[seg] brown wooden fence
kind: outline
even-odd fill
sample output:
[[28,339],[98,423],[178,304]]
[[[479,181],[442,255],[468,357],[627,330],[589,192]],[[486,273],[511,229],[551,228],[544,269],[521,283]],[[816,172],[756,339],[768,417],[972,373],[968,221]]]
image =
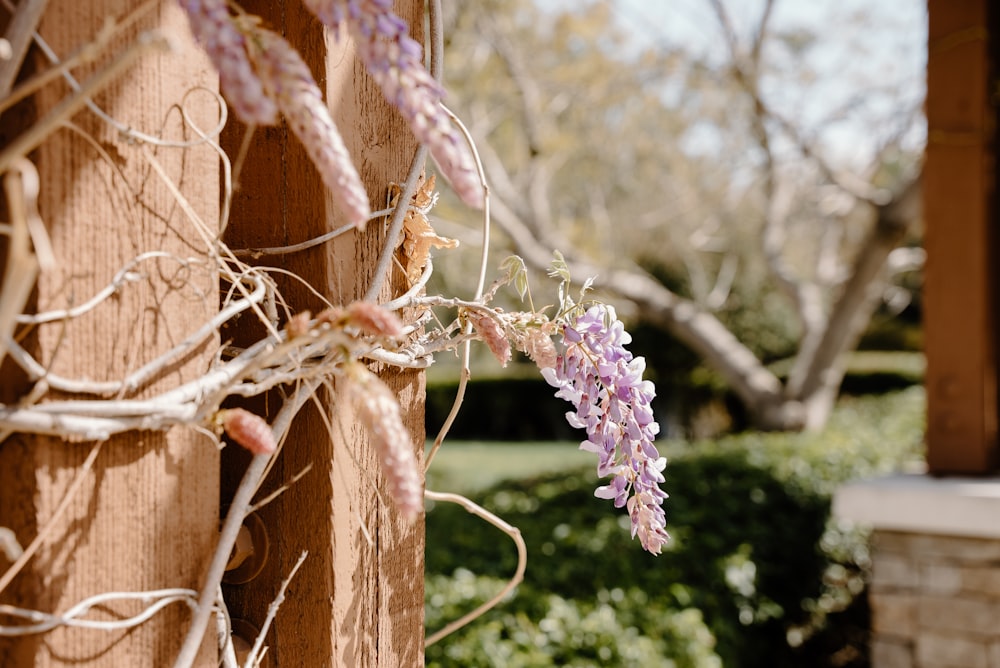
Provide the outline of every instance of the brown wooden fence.
[[[180,150],[130,140],[84,109],[32,154],[44,184],[38,203],[58,265],[42,273],[32,300],[37,311],[79,304],[101,289],[129,259],[155,248],[192,261],[187,268],[163,259],[143,266],[136,285],[102,304],[101,316],[23,332],[21,343],[59,376],[113,382],[181,341],[219,309],[219,281],[179,201],[152,165],[159,164],[211,232],[217,234],[223,178],[219,156],[208,144]],[[0,526],[11,528],[25,547],[39,536],[36,553],[0,593],[0,604],[59,613],[98,593],[181,588],[200,590],[218,534],[220,517],[249,459],[231,447],[220,453],[213,440],[197,430],[178,426],[166,431],[134,431],[102,441],[68,442],[52,437],[10,436],[0,446]],[[414,666],[423,664],[423,523],[407,525],[380,499],[373,450],[332,392],[324,392],[299,417],[259,496],[263,496],[308,469],[303,477],[258,513],[266,532],[267,556],[260,573],[248,581],[223,585],[236,632],[246,636],[262,625],[268,608],[303,549],[309,555],[290,585],[268,640],[267,664],[274,666]],[[297,0],[243,2],[296,46],[321,84],[376,209],[385,205],[390,182],[403,182],[416,148],[412,135],[356,61],[350,42],[333,40]],[[177,42],[173,51],[149,50],[94,99],[112,117],[173,140],[197,140],[178,105],[202,128],[212,128],[218,117],[217,101],[209,94],[187,94],[197,87],[218,90],[216,75],[191,40],[183,13],[174,2],[148,3],[139,18],[112,38],[103,51],[117,54],[142,33],[158,28]],[[241,172],[225,240],[231,246],[274,246],[326,232],[337,222],[332,201],[298,143],[282,127],[258,130]],[[134,628],[114,632],[61,625],[47,633],[0,639],[0,666],[159,666],[172,664],[191,620],[189,607],[175,603]],[[385,234],[380,225],[296,255],[262,258],[300,276],[334,303],[345,303],[365,294]],[[109,17],[123,18],[142,4],[129,0],[50,0],[38,30],[56,53],[64,57],[95,38]],[[57,80],[2,118],[5,143],[72,92]],[[399,394],[416,443],[423,444],[423,376],[417,372],[387,372],[382,376]],[[146,394],[204,373],[220,341],[215,337],[142,390]],[[35,385],[8,364],[0,376],[0,400],[11,404]],[[300,282],[288,279],[277,286],[292,312],[319,306],[316,298]],[[420,39],[425,6],[414,0],[400,0],[395,8]],[[137,613],[139,603],[118,602],[96,608],[89,617],[108,620]],[[196,665],[217,666],[214,622],[202,643]],[[238,154],[244,128],[231,121],[220,141],[230,155]],[[237,343],[253,335],[254,318],[246,318],[222,334]],[[320,412],[341,417],[341,442],[335,443]],[[271,397],[252,405],[270,420],[279,399]],[[72,70],[81,81],[105,63],[100,59]],[[40,71],[47,66],[35,49],[30,57]],[[0,573],[11,566],[0,551]]]

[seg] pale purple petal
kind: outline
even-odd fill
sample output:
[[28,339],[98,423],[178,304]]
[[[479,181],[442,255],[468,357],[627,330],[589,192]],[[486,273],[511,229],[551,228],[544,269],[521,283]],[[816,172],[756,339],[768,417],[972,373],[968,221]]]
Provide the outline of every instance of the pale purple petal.
[[598,454],[598,476],[611,478],[609,484],[598,487],[594,496],[613,500],[616,507],[627,506],[632,524],[632,535],[638,537],[644,549],[657,555],[670,538],[665,530],[666,520],[662,505],[667,496],[658,486],[666,480],[662,474],[667,462],[657,451],[652,439],[660,431],[649,405],[656,393],[653,383],[642,379],[646,361],[640,357],[634,358],[624,346],[631,338],[610,307],[596,304],[563,325],[562,331],[563,355],[559,357],[554,368],[544,370],[543,375],[549,384],[558,388],[556,396],[570,401],[577,410],[566,413],[570,425],[588,430],[588,438],[579,448]]
[[345,25],[357,44],[357,53],[389,102],[400,110],[418,139],[427,146],[441,172],[466,204],[478,208],[483,207],[484,193],[471,151],[454,126],[441,104],[444,92],[422,64],[422,47],[408,35],[408,25],[392,12],[391,3],[377,0],[304,0],[305,6],[336,33]]
[[362,229],[371,215],[367,194],[309,68],[294,49],[279,35],[258,26],[248,26],[252,33],[250,53],[266,91],[275,100],[293,132],[299,139],[321,176],[324,183],[334,195],[337,205],[345,215],[348,223]]
[[245,38],[236,26],[228,10],[226,0],[177,0],[187,15],[193,35],[205,51],[219,74],[220,88],[237,116],[246,123],[273,125],[277,119],[277,108],[274,102],[265,94],[260,80],[254,72],[247,55]]

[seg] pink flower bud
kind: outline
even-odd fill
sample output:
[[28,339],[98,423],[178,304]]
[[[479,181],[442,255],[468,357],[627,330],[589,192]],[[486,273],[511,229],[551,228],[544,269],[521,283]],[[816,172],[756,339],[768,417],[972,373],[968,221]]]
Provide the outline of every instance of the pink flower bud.
[[272,429],[264,419],[242,408],[219,410],[217,417],[227,435],[236,443],[256,455],[273,453],[276,449],[277,445]]
[[390,495],[405,518],[412,521],[423,509],[423,493],[418,464],[411,437],[402,420],[399,404],[391,389],[363,365],[357,362],[351,362],[345,365],[344,386],[357,411],[359,419],[369,432],[377,452]]
[[346,311],[349,322],[357,326],[364,333],[369,335],[396,338],[403,336],[403,323],[395,313],[373,303],[364,301],[356,301],[347,306]]
[[505,367],[511,358],[511,348],[509,340],[494,317],[472,309],[466,311],[465,315],[472,324],[476,332],[489,348],[498,361]]

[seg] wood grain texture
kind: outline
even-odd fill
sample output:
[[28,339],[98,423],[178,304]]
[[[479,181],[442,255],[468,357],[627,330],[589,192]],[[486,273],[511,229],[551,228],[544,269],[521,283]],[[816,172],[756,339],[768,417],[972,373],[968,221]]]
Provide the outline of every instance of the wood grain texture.
[[[57,520],[36,557],[0,600],[49,612],[62,612],[85,597],[108,591],[134,591],[173,587],[197,588],[218,534],[218,452],[211,440],[191,429],[175,428],[166,433],[131,433],[107,440],[64,516]],[[183,258],[206,258],[205,249],[166,187],[152,172],[140,149],[86,110],[72,121],[95,139],[93,144],[69,129],[56,132],[34,156],[43,182],[40,206],[60,265],[39,278],[37,309],[63,308],[90,298],[131,258],[148,250],[165,250]],[[143,276],[94,312],[69,323],[41,326],[30,337],[38,358],[60,376],[113,381],[176,345],[218,309],[216,273],[207,262],[185,271],[171,260],[156,260],[137,267]],[[217,79],[190,39],[185,17],[175,3],[164,3],[110,44],[108,58],[145,30],[159,28],[171,34],[180,48],[173,53],[150,53],[96,100],[106,111],[130,127],[177,141],[197,138],[183,123],[177,105],[195,85],[217,90]],[[170,606],[148,622],[128,632],[60,628],[42,636],[0,642],[0,666],[130,666],[167,664],[179,648],[189,612],[183,604]],[[15,436],[3,444],[0,472],[0,524],[13,527],[25,545],[47,524],[94,444]],[[121,17],[140,3],[123,0],[51,0],[39,31],[62,56],[91,40],[109,17]],[[210,226],[218,219],[218,155],[205,146],[189,149],[151,148],[184,194]],[[213,347],[210,342],[163,374],[143,395],[187,381],[205,372]],[[205,129],[215,126],[219,109],[210,93],[189,97],[185,108]],[[57,102],[69,90],[60,82],[46,87],[37,100],[42,112]],[[90,618],[109,619],[141,610],[135,603],[96,610]],[[214,639],[207,637],[198,665],[215,666]],[[75,74],[86,79],[93,68]]]
[[981,0],[963,2],[929,1],[928,94],[927,98],[928,142],[924,176],[925,246],[928,252],[923,295],[928,404],[927,461],[933,473],[987,473],[1000,465],[997,447],[996,271],[997,259],[994,194],[995,168],[995,112],[988,97],[992,78],[990,48],[987,36],[987,1]]
[[[320,394],[324,410],[336,426],[332,439],[316,407],[310,405],[297,420],[264,490],[271,490],[311,464],[311,472],[261,512],[271,541],[271,556],[262,573],[248,584],[224,587],[231,614],[259,626],[280,583],[303,549],[310,555],[289,588],[269,638],[269,656],[279,666],[405,667],[423,665],[423,521],[407,527],[387,500],[373,449],[345,402],[326,392]],[[282,33],[302,54],[322,89],[376,210],[385,206],[389,183],[403,181],[417,145],[404,121],[388,104],[355,57],[350,42],[325,33],[320,23],[297,2],[267,2],[260,0],[243,5],[248,11],[261,14],[272,28]],[[233,247],[260,247],[299,242],[343,225],[342,219],[301,146],[283,127],[259,130],[243,171],[226,241]],[[261,259],[262,264],[278,265],[304,278],[336,305],[360,299],[370,283],[383,239],[382,224],[375,222],[363,233],[349,233],[331,244],[292,255]],[[423,444],[423,373],[383,371],[382,377],[398,393],[416,444]],[[279,287],[292,312],[323,307],[316,298],[296,282],[278,277]],[[231,492],[245,465],[244,454],[224,451],[223,490]],[[396,11],[422,36],[423,6],[419,1],[397,2]],[[242,138],[242,128],[234,125],[226,134],[225,146],[233,152]],[[388,282],[382,294],[386,297],[401,290],[397,281]],[[232,336],[253,338],[255,329],[252,323]],[[273,412],[273,403],[258,402],[254,409]]]

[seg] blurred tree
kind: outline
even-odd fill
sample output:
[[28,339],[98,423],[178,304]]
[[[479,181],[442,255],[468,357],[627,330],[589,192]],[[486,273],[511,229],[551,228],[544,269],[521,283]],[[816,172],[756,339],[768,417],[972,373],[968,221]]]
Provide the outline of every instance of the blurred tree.
[[[720,374],[761,429],[818,429],[828,420],[850,353],[883,297],[904,297],[892,277],[919,267],[924,254],[914,243],[919,216],[922,82],[907,74],[920,68],[868,72],[866,41],[893,30],[858,12],[820,34],[786,20],[777,28],[775,0],[725,4],[720,0],[699,0],[704,29],[713,35],[714,48],[701,52],[682,40],[654,39],[657,28],[649,23],[641,36],[618,20],[621,3],[597,0],[561,12],[558,3],[527,0],[483,0],[450,4],[446,71],[453,100],[477,141],[490,182],[493,217],[512,249],[538,270],[546,269],[558,247],[579,279],[596,275],[595,287],[631,305],[634,317],[671,333]],[[780,378],[766,367],[770,360],[794,356],[788,378]],[[836,58],[830,43],[849,47]],[[464,215],[443,207],[444,217]]]

